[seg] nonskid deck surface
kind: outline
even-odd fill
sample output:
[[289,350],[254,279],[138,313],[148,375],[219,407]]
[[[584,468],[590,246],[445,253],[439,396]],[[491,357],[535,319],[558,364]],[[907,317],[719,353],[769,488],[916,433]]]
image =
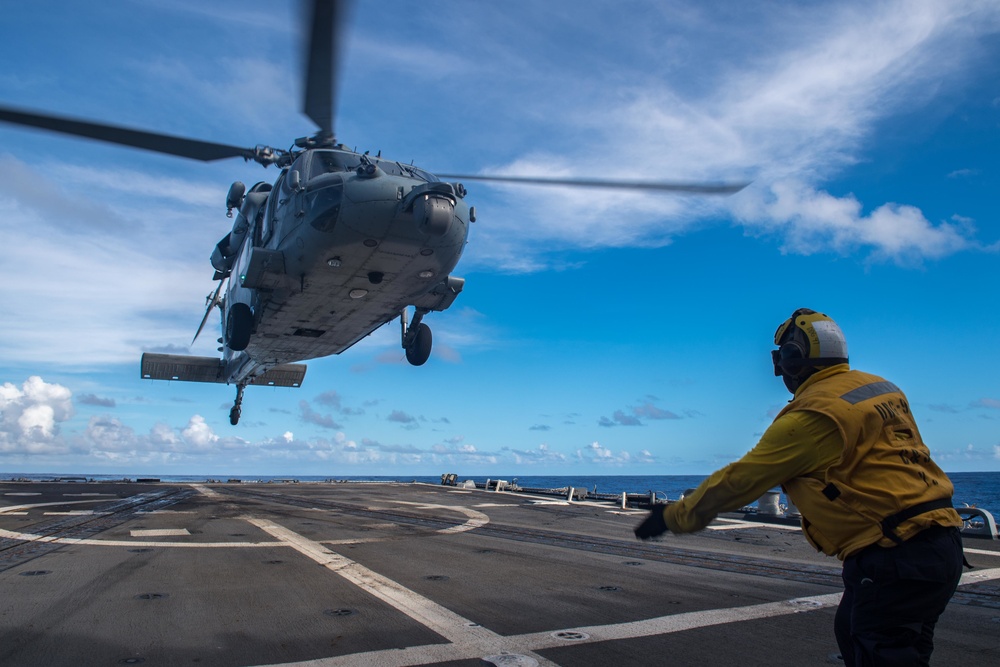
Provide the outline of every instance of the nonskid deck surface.
[[[569,503],[526,496],[416,484],[256,484],[0,483],[0,665],[379,665],[633,665],[738,664],[803,665],[840,664],[831,626],[841,589],[839,562],[814,553],[795,527],[748,523],[728,515],[700,534],[642,543],[631,532],[644,513],[593,503]],[[994,541],[965,540],[971,569],[937,628],[935,662],[939,664],[1000,664],[1000,548]]]

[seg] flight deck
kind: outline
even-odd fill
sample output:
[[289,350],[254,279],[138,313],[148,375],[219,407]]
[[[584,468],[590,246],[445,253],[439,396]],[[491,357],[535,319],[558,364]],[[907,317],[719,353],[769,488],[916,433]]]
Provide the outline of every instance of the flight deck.
[[[724,515],[701,533],[640,542],[631,531],[647,512],[603,503],[424,484],[376,483],[77,483],[0,481],[0,665],[295,665],[308,666],[479,665],[842,665],[833,634],[833,616],[842,590],[839,561],[813,552],[796,526],[746,521],[742,515]],[[968,560],[972,565],[937,629],[934,664],[1000,664],[1000,544],[994,539],[965,539]]]

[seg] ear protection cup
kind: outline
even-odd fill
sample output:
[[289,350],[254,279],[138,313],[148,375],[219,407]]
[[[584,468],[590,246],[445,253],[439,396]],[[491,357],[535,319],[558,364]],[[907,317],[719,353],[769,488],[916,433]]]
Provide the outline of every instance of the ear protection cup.
[[776,365],[776,375],[784,374],[794,376],[798,374],[804,367],[806,362],[807,352],[799,342],[793,340],[783,343],[778,351],[778,362]]

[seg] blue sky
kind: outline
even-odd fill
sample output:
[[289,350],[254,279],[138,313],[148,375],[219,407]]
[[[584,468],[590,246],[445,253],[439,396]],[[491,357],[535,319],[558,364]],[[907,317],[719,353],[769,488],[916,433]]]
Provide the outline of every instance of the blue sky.
[[[136,474],[386,475],[705,474],[747,452],[789,396],[768,363],[773,329],[796,308],[806,306],[832,315],[847,334],[853,366],[888,377],[906,390],[931,451],[947,471],[1000,470],[1000,314],[996,293],[1000,224],[1000,7],[994,2],[719,3],[643,1],[357,2],[347,33],[336,125],[342,142],[439,172],[682,180],[753,180],[745,191],[725,199],[466,184],[479,216],[457,273],[468,281],[452,309],[427,317],[436,337],[433,358],[420,369],[406,365],[393,323],[338,357],[312,361],[301,389],[249,388],[240,425],[228,425],[233,387],[141,381],[137,362],[144,349],[214,354],[214,335],[188,347],[214,285],[208,256],[230,226],[223,205],[231,181],[273,180],[278,172],[234,161],[207,164],[0,126],[0,312],[0,471]],[[89,4],[43,1],[7,6],[0,50],[0,103],[244,146],[285,146],[315,129],[302,114],[297,6],[280,2],[109,1]]]

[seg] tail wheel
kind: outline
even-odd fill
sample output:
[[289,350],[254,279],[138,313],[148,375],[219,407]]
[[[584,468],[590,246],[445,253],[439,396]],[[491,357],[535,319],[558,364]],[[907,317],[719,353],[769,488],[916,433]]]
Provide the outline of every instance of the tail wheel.
[[430,355],[432,346],[432,335],[431,330],[425,323],[420,323],[417,327],[416,333],[410,345],[405,348],[406,358],[409,363],[414,366],[419,366],[424,364],[428,359]]
[[229,309],[227,316],[226,337],[227,345],[231,350],[240,351],[246,349],[250,340],[253,322],[253,314],[249,305],[242,303],[235,303]]

